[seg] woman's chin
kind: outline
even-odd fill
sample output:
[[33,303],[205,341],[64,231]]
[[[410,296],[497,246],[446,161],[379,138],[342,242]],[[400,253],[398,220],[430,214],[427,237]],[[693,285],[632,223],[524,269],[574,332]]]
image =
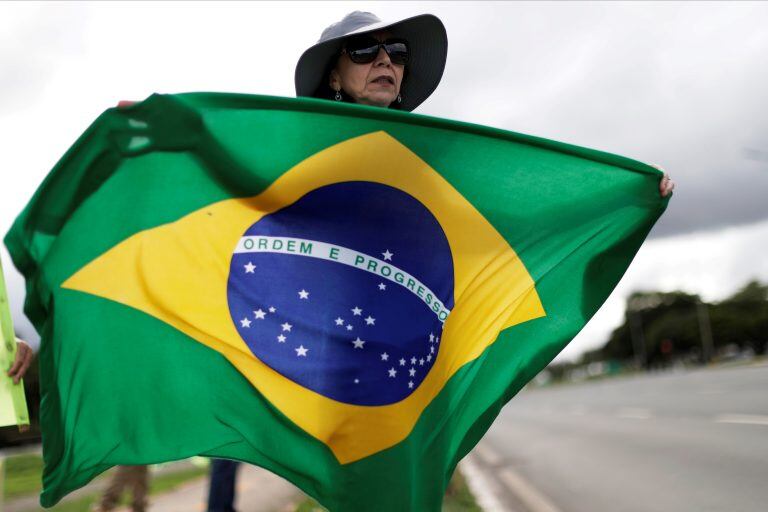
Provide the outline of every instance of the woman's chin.
[[383,92],[371,94],[366,100],[365,103],[374,106],[387,107],[395,101],[396,96],[390,92]]

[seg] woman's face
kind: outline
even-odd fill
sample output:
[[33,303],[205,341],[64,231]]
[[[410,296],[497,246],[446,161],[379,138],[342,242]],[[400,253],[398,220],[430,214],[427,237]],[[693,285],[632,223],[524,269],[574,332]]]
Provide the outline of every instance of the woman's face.
[[[393,64],[385,50],[380,48],[377,56],[371,63],[363,64],[355,64],[346,52],[339,56],[336,67],[331,73],[329,83],[330,87],[336,91],[342,90],[357,103],[382,107],[388,107],[397,97],[400,91],[405,66]],[[389,34],[382,32],[371,34],[377,40],[381,42],[388,38]]]

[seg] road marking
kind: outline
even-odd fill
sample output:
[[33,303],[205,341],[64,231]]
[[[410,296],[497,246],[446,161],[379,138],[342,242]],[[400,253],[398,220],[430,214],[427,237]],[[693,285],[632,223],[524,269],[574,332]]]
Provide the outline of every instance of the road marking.
[[768,416],[764,415],[733,414],[732,414],[723,414],[715,417],[715,422],[718,423],[739,424],[768,426]]
[[616,414],[618,418],[633,419],[648,419],[653,415],[649,409],[639,408],[623,408],[618,410]]
[[471,453],[461,461],[461,470],[466,478],[469,488],[484,512],[509,512],[508,508],[501,503],[492,489],[492,486],[489,480],[474,460],[475,455]]
[[497,475],[507,487],[523,504],[529,512],[560,512],[560,509],[523,477],[519,474],[510,468],[505,468]]
[[498,466],[502,461],[501,456],[495,451],[490,448],[485,442],[480,442],[473,450],[484,463],[491,466]]

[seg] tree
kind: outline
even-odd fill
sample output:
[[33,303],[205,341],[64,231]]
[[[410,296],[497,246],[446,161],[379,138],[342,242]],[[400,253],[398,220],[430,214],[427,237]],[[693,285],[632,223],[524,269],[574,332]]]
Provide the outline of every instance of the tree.
[[741,349],[750,348],[756,353],[765,353],[768,342],[768,285],[752,281],[722,302],[710,304],[703,303],[699,296],[680,291],[668,292],[635,292],[628,298],[624,322],[612,332],[607,342],[602,348],[583,354],[582,363],[605,361],[635,362],[645,368],[664,366],[680,359],[704,361],[703,340],[707,341],[706,330],[709,325],[715,350],[731,345],[737,346]]

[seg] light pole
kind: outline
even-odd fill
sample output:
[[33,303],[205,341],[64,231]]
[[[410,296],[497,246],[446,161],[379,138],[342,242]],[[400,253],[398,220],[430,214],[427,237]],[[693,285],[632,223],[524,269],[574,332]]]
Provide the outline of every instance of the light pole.
[[627,314],[632,342],[635,364],[640,369],[644,368],[647,356],[641,313],[641,299],[637,298],[631,298],[627,304]]
[[697,302],[697,312],[701,342],[702,346],[704,363],[708,364],[712,358],[714,347],[710,317],[707,304],[705,304],[699,299]]

